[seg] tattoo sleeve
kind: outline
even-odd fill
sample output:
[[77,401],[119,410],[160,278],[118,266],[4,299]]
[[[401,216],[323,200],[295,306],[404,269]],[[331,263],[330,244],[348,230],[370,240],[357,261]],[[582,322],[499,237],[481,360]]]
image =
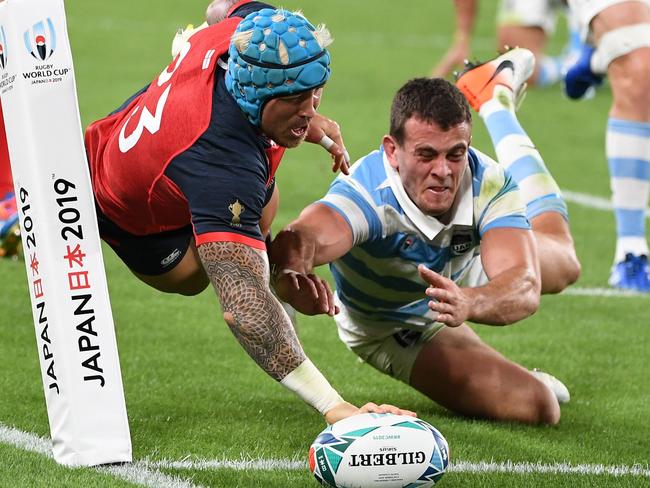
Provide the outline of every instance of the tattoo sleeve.
[[226,322],[237,339],[252,359],[273,378],[280,381],[303,362],[306,357],[291,322],[278,301],[269,289],[269,271],[266,254],[243,244],[232,242],[211,242],[199,246],[198,251],[206,272],[212,283],[218,296]]

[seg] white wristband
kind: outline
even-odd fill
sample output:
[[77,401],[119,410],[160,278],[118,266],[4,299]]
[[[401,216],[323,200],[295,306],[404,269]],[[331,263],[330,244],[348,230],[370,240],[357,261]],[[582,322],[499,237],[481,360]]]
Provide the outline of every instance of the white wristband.
[[[320,145],[328,151],[330,150],[330,149],[335,143],[331,138],[326,135],[323,135],[323,136],[318,143]],[[344,159],[347,165],[348,164],[350,163],[350,158],[349,154],[346,149],[345,151],[344,149]]]
[[323,415],[330,410],[336,405],[344,401],[343,399],[311,361],[308,358],[284,378],[281,382],[284,386],[294,392],[302,399],[317,410]]

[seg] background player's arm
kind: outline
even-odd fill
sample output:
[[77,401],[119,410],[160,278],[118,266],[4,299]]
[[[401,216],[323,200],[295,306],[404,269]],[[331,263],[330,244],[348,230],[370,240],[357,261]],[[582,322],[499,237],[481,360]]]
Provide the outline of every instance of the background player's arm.
[[335,260],[348,252],[353,247],[353,238],[352,231],[346,220],[336,211],[324,204],[316,203],[304,209],[298,219],[287,226],[277,235],[271,247],[269,255],[275,269],[274,276],[274,288],[279,297],[301,312],[307,314],[328,313],[332,315],[336,312],[330,287],[326,281],[312,274],[312,268]]
[[450,326],[457,326],[468,320],[474,322],[492,325],[504,325],[516,322],[534,313],[539,308],[541,284],[535,241],[532,231],[513,228],[495,228],[486,232],[481,241],[481,257],[484,269],[489,280],[486,285],[474,288],[460,288],[450,280],[420,265],[420,275],[431,285],[427,290],[427,295],[436,300],[429,303],[430,308],[440,314],[436,320]]

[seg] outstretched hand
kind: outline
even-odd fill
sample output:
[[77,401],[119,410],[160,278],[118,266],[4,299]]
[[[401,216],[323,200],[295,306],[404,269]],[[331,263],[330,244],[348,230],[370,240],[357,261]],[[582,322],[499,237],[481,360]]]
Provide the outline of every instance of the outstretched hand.
[[414,417],[418,417],[416,413],[409,410],[404,409],[388,404],[384,404],[378,405],[371,402],[367,403],[360,408],[359,408],[345,401],[338,404],[333,408],[326,412],[325,419],[328,424],[332,424],[350,416],[366,413],[389,413],[397,415],[406,415]]
[[421,277],[430,285],[426,290],[426,294],[431,300],[428,304],[429,308],[438,313],[436,321],[444,324],[450,327],[457,327],[464,323],[469,317],[471,303],[470,299],[464,291],[453,281],[429,269],[423,265],[419,265],[418,270]]
[[274,288],[279,297],[284,301],[288,303],[300,313],[307,315],[327,314],[333,316],[339,312],[339,308],[334,305],[333,293],[329,284],[326,280],[314,274],[304,274],[291,270],[282,270],[274,279]]
[[336,122],[320,114],[316,113],[310,122],[306,138],[306,141],[323,146],[330,154],[333,160],[332,171],[335,172],[340,171],[345,174],[349,174],[350,158],[343,142],[340,127]]

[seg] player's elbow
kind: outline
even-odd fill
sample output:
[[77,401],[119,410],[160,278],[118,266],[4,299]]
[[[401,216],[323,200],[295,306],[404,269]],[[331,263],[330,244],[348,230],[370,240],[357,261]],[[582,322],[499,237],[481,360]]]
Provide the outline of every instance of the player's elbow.
[[531,271],[528,271],[523,277],[521,281],[521,286],[517,294],[518,298],[516,307],[515,308],[517,316],[516,321],[522,320],[534,314],[539,308],[541,300],[541,280],[538,274]]

